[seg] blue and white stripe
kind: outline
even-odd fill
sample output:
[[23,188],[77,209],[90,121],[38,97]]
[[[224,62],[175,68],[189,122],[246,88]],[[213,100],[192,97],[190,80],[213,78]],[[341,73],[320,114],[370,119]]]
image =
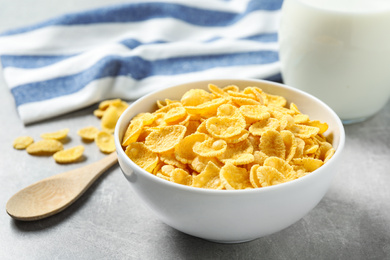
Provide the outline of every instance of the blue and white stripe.
[[26,124],[42,120],[88,106],[104,99],[117,98],[133,100],[153,90],[184,82],[211,78],[238,77],[269,78],[279,74],[277,30],[282,0],[237,0],[225,1],[217,0],[199,1],[177,0],[143,1],[107,7],[89,11],[65,15],[33,26],[13,30],[0,34],[0,56],[5,80],[14,96],[16,105],[22,120]]

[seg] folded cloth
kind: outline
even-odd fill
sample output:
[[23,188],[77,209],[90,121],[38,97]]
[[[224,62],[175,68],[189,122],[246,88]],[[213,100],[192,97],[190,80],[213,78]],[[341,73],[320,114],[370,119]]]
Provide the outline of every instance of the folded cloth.
[[209,0],[205,1],[167,0],[134,2],[65,15],[28,27],[12,30],[0,34],[0,56],[5,80],[12,93],[21,119],[26,124],[50,118],[91,105],[104,99],[119,98],[126,100],[134,100],[154,90],[189,81],[216,78],[260,78],[267,79],[280,73],[278,54],[277,29],[282,0]]

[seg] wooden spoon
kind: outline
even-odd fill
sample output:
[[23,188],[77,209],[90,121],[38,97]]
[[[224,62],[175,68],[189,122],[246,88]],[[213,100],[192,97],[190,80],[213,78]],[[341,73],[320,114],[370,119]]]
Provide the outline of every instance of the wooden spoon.
[[26,221],[38,220],[55,214],[62,211],[78,199],[91,185],[97,179],[109,168],[117,162],[117,156],[115,151],[99,161],[83,167],[49,177],[27,187],[18,192],[10,198],[6,205],[6,211],[14,219]]

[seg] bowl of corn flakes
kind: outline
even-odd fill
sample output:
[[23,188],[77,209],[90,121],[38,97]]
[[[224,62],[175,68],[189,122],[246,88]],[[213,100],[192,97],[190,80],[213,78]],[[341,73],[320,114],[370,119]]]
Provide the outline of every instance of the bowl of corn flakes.
[[115,131],[115,143],[120,166],[131,187],[148,208],[152,210],[161,221],[178,230],[194,236],[216,242],[233,243],[248,241],[280,231],[298,221],[319,203],[329,187],[333,176],[337,170],[345,140],[344,127],[335,112],[320,100],[302,91],[277,83],[261,80],[239,79],[217,79],[183,84],[156,91],[141,98],[129,106],[119,119]]

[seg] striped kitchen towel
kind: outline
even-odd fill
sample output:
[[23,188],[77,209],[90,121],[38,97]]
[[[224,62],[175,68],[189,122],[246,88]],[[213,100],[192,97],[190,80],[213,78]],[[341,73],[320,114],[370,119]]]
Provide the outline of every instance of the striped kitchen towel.
[[177,0],[133,2],[65,15],[28,27],[8,31],[0,34],[0,57],[5,80],[15,100],[16,107],[23,122],[27,124],[50,118],[91,105],[104,99],[119,98],[131,101],[154,90],[189,81],[216,78],[260,78],[267,79],[280,75],[277,38],[277,29],[282,0],[209,0],[199,1]]

